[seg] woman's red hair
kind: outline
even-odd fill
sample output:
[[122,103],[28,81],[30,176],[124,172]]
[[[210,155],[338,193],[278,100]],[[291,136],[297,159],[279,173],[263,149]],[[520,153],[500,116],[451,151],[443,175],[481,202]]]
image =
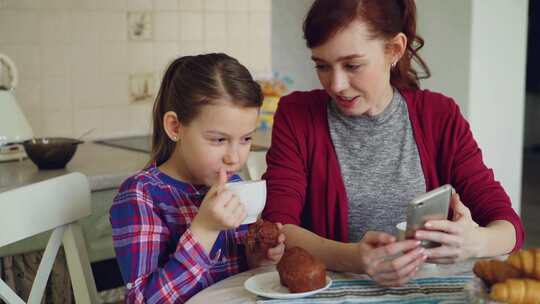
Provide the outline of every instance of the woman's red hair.
[[[372,39],[378,39],[389,40],[399,33],[404,33],[408,39],[405,52],[397,63],[396,67],[391,70],[390,81],[391,85],[399,89],[419,89],[419,79],[430,77],[430,71],[423,59],[419,56],[418,51],[424,46],[424,41],[416,32],[416,6],[414,0],[316,0],[311,7],[304,21],[303,30],[308,48],[313,48],[323,44],[337,32],[355,20],[359,19],[367,25]],[[410,65],[413,59],[420,67],[425,72],[421,75]]]

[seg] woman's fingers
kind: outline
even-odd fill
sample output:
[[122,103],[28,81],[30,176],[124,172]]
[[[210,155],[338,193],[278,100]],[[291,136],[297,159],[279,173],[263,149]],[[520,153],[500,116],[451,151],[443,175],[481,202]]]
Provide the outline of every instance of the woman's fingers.
[[471,217],[470,209],[466,206],[463,203],[460,199],[460,198],[459,194],[455,193],[452,197],[451,206],[453,208],[454,212],[459,214],[465,216]]
[[434,259],[451,259],[456,260],[459,256],[461,251],[460,248],[453,247],[449,246],[443,246],[445,245],[434,248],[433,248],[426,250],[426,252],[430,260],[430,261]]
[[369,245],[375,246],[379,246],[389,244],[393,242],[395,242],[396,238],[388,233],[375,231],[367,231],[361,241]]
[[418,268],[425,261],[424,257],[419,259],[416,259],[411,262],[398,270],[394,272],[389,272],[379,273],[374,276],[374,280],[379,281],[396,281],[408,277],[412,274],[416,273]]
[[456,259],[448,258],[443,258],[433,259],[429,258],[427,261],[430,263],[437,264],[453,264],[457,262],[457,260]]
[[427,222],[426,222],[424,226],[425,228],[420,230],[441,231],[446,232],[452,234],[460,234],[462,231],[462,226],[454,222],[447,220],[432,220]]
[[408,253],[390,260],[387,260],[379,264],[378,273],[383,274],[390,274],[397,278],[405,276],[408,274],[407,267],[412,265],[417,266],[423,262],[427,257],[425,253],[425,248],[420,247],[413,250]]
[[[386,286],[399,285],[409,280],[416,272],[417,267],[423,263],[427,258],[424,248],[418,246],[420,241],[412,240],[405,241],[394,243],[373,250],[370,254],[372,257],[376,257],[370,263],[367,273],[376,281]],[[408,252],[405,254],[402,252]]]
[[430,241],[439,243],[450,246],[457,247],[461,247],[463,243],[463,238],[460,236],[437,231],[420,230],[415,233],[415,238],[419,240]]
[[395,242],[384,246],[378,247],[372,250],[371,255],[372,256],[378,259],[384,259],[390,256],[393,256],[407,252],[418,247],[420,245],[420,241],[416,240],[404,240],[406,241]]

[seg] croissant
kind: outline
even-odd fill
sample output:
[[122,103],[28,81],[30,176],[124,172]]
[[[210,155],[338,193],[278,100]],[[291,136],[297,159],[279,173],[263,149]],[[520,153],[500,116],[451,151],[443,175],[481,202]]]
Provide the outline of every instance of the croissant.
[[540,303],[540,281],[529,279],[508,279],[506,282],[493,285],[490,294],[491,299],[512,304],[536,304]]
[[480,260],[475,263],[473,268],[473,272],[485,282],[489,286],[498,283],[503,282],[510,278],[516,278],[520,277],[521,271],[508,264],[502,261],[496,260]]
[[540,280],[540,247],[535,249],[521,250],[509,256],[507,260],[507,263],[513,266],[521,271],[524,276],[535,279]]

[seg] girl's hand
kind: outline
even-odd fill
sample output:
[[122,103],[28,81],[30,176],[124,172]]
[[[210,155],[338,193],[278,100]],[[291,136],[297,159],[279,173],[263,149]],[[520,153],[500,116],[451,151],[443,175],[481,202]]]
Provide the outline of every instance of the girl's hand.
[[262,266],[277,264],[283,256],[285,249],[285,245],[284,243],[285,239],[285,235],[281,232],[283,227],[281,223],[276,223],[280,232],[278,239],[278,246],[268,249],[265,256],[258,253],[249,251],[246,245],[246,252],[248,263],[250,268],[256,268]]
[[209,190],[200,206],[197,214],[193,220],[192,227],[200,228],[212,231],[218,231],[236,228],[243,222],[247,215],[244,205],[240,202],[238,197],[231,191],[225,188],[225,184],[227,181],[227,176],[225,170],[221,167],[219,174],[218,180]]
[[453,218],[451,221],[447,220],[433,220],[426,222],[423,230],[418,230],[414,237],[419,240],[426,240],[441,243],[441,247],[432,248],[426,250],[428,255],[428,262],[443,264],[449,264],[464,260],[472,257],[476,257],[482,245],[480,234],[482,228],[473,220],[469,209],[462,203],[458,194],[454,193],[451,199],[451,207],[453,210]]
[[403,284],[410,280],[416,273],[420,265],[426,260],[425,249],[419,246],[420,242],[416,240],[408,240],[397,242],[394,237],[386,233],[369,231],[364,236],[358,244],[358,252],[360,272],[366,273],[375,281],[384,286],[398,286]]

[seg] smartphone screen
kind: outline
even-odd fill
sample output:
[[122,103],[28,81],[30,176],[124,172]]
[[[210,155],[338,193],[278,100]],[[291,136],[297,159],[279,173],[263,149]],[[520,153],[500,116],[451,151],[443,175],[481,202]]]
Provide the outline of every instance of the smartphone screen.
[[[426,221],[433,220],[447,219],[450,204],[450,200],[452,193],[452,186],[447,184],[419,196],[412,200],[407,207],[407,225],[405,235],[406,238],[414,238],[414,234],[416,230],[423,228]],[[427,241],[423,241],[421,246],[428,248],[436,247],[441,244]]]

